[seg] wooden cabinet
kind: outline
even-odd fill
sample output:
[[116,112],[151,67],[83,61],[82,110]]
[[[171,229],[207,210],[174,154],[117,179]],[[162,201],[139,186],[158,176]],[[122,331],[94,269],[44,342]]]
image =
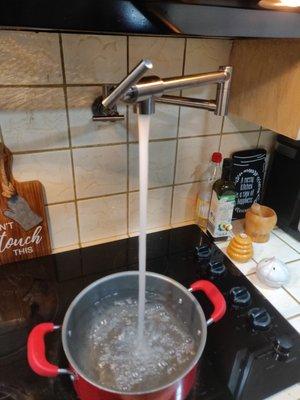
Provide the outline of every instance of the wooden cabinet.
[[231,64],[234,68],[229,107],[230,112],[249,121],[259,124],[266,128],[282,134],[291,138],[300,140],[300,39],[291,40],[281,39],[271,40],[259,39],[247,40],[240,39],[234,41],[231,57]]

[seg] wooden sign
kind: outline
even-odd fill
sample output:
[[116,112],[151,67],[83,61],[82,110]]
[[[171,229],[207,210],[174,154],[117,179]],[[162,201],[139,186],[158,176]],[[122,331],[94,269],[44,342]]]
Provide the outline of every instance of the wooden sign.
[[8,149],[0,144],[0,163],[1,181],[0,200],[0,265],[7,263],[34,258],[46,255],[51,254],[51,248],[44,204],[42,184],[38,181],[18,182],[13,179],[11,171],[12,156]]

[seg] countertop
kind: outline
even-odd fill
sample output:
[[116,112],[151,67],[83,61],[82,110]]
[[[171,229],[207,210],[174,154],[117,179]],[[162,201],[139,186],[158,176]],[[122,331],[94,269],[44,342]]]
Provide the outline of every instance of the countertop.
[[[246,263],[239,263],[232,260],[235,265],[239,268],[256,287],[288,321],[300,334],[300,243],[291,237],[279,228],[275,228],[270,236],[270,240],[264,244],[253,243],[254,251],[253,259]],[[291,278],[288,284],[280,288],[270,288],[259,281],[256,275],[256,267],[258,262],[264,258],[275,256],[285,263],[291,274]],[[300,383],[270,397],[265,400],[300,400]],[[239,220],[233,222],[233,234],[243,232],[244,220]],[[230,239],[225,242],[216,243],[219,248],[225,253]],[[299,383],[300,381],[300,370],[299,372]]]

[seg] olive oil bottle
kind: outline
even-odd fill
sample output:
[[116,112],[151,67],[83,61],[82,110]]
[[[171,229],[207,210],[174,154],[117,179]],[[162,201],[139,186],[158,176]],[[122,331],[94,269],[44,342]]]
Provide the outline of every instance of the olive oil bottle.
[[236,195],[234,182],[231,180],[232,160],[228,158],[223,160],[222,174],[221,178],[214,183],[212,190],[212,195],[208,220],[207,230],[214,239],[222,239],[226,240],[228,236],[228,232],[232,229],[231,225],[233,212],[235,204]]

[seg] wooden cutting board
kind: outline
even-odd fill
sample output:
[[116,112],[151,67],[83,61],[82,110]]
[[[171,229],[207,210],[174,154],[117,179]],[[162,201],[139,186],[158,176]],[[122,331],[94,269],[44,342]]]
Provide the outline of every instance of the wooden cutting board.
[[[51,254],[51,247],[45,210],[42,184],[38,181],[19,182],[15,181],[12,175],[12,156],[9,150],[4,145],[0,144],[0,265],[7,263],[34,258]],[[10,192],[7,187],[10,187]]]

